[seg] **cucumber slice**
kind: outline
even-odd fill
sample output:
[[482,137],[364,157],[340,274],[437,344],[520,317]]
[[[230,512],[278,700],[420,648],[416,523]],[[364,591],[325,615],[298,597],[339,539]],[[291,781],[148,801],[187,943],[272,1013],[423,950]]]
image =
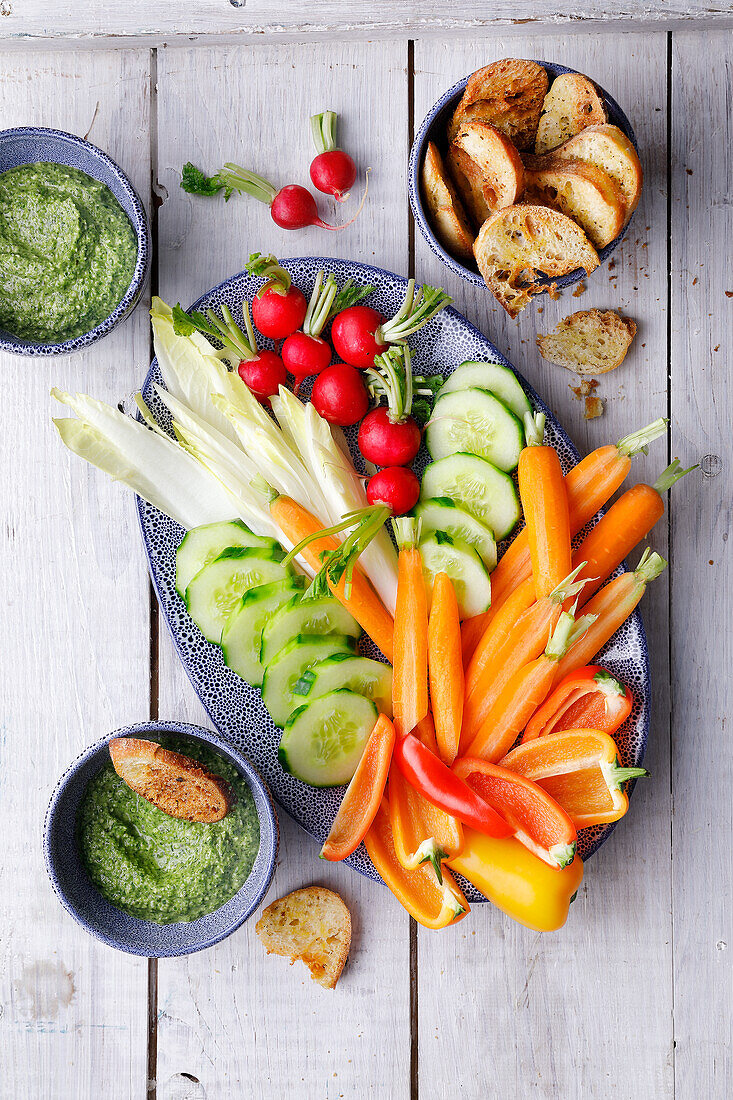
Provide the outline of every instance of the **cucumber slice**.
[[319,662],[305,672],[294,686],[295,701],[300,697],[307,702],[335,690],[346,688],[372,700],[380,713],[392,718],[392,666],[363,656],[342,653],[333,655]]
[[430,597],[434,575],[441,571],[447,573],[454,585],[461,619],[470,618],[487,610],[491,602],[491,588],[489,575],[477,552],[461,539],[455,540],[444,534],[436,533],[420,541],[426,585]]
[[467,361],[458,366],[446,380],[440,391],[441,395],[469,388],[478,388],[492,392],[522,423],[525,413],[533,414],[532,406],[513,370],[498,363]]
[[267,548],[237,548],[227,548],[219,557],[199,571],[187,587],[185,597],[187,610],[207,640],[218,644],[221,640],[222,632],[231,613],[238,606],[246,592],[253,588],[271,582],[285,580],[293,576],[291,566],[285,567],[280,562],[282,554]]
[[302,702],[302,698],[294,694],[295,686],[307,670],[320,661],[336,653],[355,654],[353,640],[347,636],[331,635],[315,636],[299,635],[287,644],[266,667],[261,690],[263,700],[276,725],[283,727],[294,709]]
[[280,650],[297,635],[318,635],[335,634],[352,637],[356,640],[361,636],[361,628],[349,611],[337,600],[329,596],[303,600],[297,597],[281,608],[263,626],[260,659],[264,666],[270,664]]
[[471,454],[455,454],[428,465],[423,475],[420,500],[446,497],[478,519],[491,530],[496,540],[504,538],[511,530],[519,519],[520,511],[518,496],[511,478],[484,459]]
[[361,758],[364,748],[378,717],[377,708],[371,701],[349,690],[338,690],[316,698],[313,702],[298,708],[289,718],[280,741],[278,756],[280,763],[287,772],[313,787],[330,787],[347,783],[352,777]]
[[524,444],[524,429],[517,417],[507,409],[505,405],[492,394],[483,389],[470,388],[439,396],[426,430],[425,441],[432,458],[437,460],[456,453],[472,453],[484,458],[503,471],[511,471],[516,467]]
[[273,552],[279,549],[283,558],[285,554],[273,539],[256,535],[239,519],[228,522],[219,522],[200,526],[187,532],[176,551],[176,589],[183,599],[189,583],[200,570],[214,560],[228,547],[238,547],[272,548]]
[[426,537],[440,530],[455,539],[461,539],[476,550],[490,573],[497,565],[497,550],[495,541],[490,530],[482,522],[447,498],[437,498],[419,503],[416,507],[414,513],[421,523],[421,536]]
[[271,615],[293,598],[303,586],[303,577],[294,577],[291,579],[276,581],[253,588],[243,596],[240,606],[232,612],[222,632],[221,642],[225,664],[252,686],[261,686],[265,668],[260,661],[260,653],[263,628]]

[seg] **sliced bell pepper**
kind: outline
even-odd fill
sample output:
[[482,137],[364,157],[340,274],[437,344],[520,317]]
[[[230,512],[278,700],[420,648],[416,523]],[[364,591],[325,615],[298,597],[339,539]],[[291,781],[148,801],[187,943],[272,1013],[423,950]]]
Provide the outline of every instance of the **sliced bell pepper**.
[[[463,827],[458,819],[435,806],[407,782],[399,767],[393,765],[390,770],[388,783],[390,819],[395,850],[398,860],[405,869],[412,870],[429,860],[435,871],[438,881],[442,882],[442,860],[459,853],[463,844]],[[437,752],[437,743],[432,718],[430,714],[415,728],[420,740],[430,751]]]
[[389,770],[395,738],[394,726],[388,717],[381,713],[367,742],[358,766],[348,786],[328,836],[320,853],[321,857],[330,861],[343,860],[353,853],[362,841],[372,822],[381,802]]
[[577,828],[618,821],[628,810],[628,798],[621,785],[629,779],[649,776],[643,767],[619,767],[618,750],[615,741],[604,731],[592,729],[574,729],[550,734],[519,745],[502,760],[502,766],[536,782],[564,809]]
[[550,931],[560,928],[566,921],[570,904],[583,879],[583,862],[578,856],[563,870],[555,870],[531,852],[516,838],[497,839],[466,829],[463,852],[449,861],[449,866],[467,879],[496,906],[519,923],[538,931]]
[[513,833],[527,848],[554,868],[563,868],[572,862],[575,855],[577,840],[576,828],[569,816],[540,785],[504,767],[474,757],[461,757],[453,766],[454,773],[463,780],[485,801],[494,807],[510,825]]
[[425,745],[411,732],[395,744],[393,760],[409,783],[435,806],[481,832],[496,836],[510,836],[516,831],[504,818],[458,775],[450,769]]
[[536,712],[524,731],[522,742],[559,731],[582,728],[600,730],[610,734],[619,729],[631,712],[634,700],[630,689],[606,670],[598,666],[590,665],[571,673],[562,680],[542,706]]
[[441,929],[463,918],[471,910],[468,903],[450,871],[444,868],[442,884],[438,882],[433,870],[428,864],[423,864],[414,870],[405,870],[397,858],[391,831],[388,801],[383,799],[372,824],[364,839],[364,843],[372,862],[387,886],[413,918],[426,928]]

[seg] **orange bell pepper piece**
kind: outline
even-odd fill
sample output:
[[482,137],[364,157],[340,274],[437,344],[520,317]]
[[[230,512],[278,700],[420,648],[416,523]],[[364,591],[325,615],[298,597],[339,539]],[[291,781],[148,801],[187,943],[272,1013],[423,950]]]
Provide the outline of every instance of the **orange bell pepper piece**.
[[340,861],[352,854],[362,841],[372,822],[381,802],[389,770],[395,738],[394,726],[387,716],[380,714],[367,743],[357,769],[348,786],[321,852],[321,857],[330,861]]
[[628,796],[622,789],[623,783],[632,778],[646,777],[649,773],[641,767],[620,768],[616,743],[606,732],[593,729],[573,729],[543,736],[517,746],[501,762],[502,766],[537,783],[563,808],[577,828],[618,821],[628,810]]
[[527,725],[522,738],[523,742],[545,735],[564,730],[581,729],[601,730],[611,735],[619,729],[631,712],[634,700],[630,689],[604,669],[596,665],[589,665],[567,675],[559,684]]
[[471,910],[468,903],[450,871],[443,869],[443,883],[439,883],[431,866],[423,864],[414,870],[405,870],[397,858],[391,831],[388,802],[383,800],[371,826],[363,841],[373,864],[390,890],[414,919],[426,928],[441,929],[463,918]]

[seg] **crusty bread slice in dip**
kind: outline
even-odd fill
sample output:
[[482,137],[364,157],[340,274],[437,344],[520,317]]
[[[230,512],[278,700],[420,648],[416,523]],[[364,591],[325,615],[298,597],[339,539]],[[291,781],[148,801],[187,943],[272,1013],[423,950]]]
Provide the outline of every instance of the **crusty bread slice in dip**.
[[231,805],[231,793],[225,780],[213,774],[195,760],[147,740],[130,737],[120,737],[109,742],[110,754],[115,771],[132,790],[170,816],[194,822],[212,823],[223,820]]

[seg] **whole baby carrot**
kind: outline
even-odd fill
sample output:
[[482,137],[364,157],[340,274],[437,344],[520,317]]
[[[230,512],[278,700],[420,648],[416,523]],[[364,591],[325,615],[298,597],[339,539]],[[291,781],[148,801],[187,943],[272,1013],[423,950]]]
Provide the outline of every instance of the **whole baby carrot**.
[[434,579],[428,630],[428,660],[430,695],[439,754],[444,763],[451,765],[457,753],[462,723],[465,687],[461,645],[459,611],[455,591],[449,576],[444,572],[439,572]]
[[525,522],[536,595],[539,600],[554,590],[571,570],[571,541],[568,499],[565,482],[557,453],[552,446],[527,446],[521,451],[518,467],[518,481]]
[[395,727],[398,736],[403,736],[414,728],[427,715],[429,707],[428,686],[428,608],[421,553],[418,547],[417,523],[411,516],[393,520],[399,551],[397,596],[394,627],[393,680],[393,707]]

